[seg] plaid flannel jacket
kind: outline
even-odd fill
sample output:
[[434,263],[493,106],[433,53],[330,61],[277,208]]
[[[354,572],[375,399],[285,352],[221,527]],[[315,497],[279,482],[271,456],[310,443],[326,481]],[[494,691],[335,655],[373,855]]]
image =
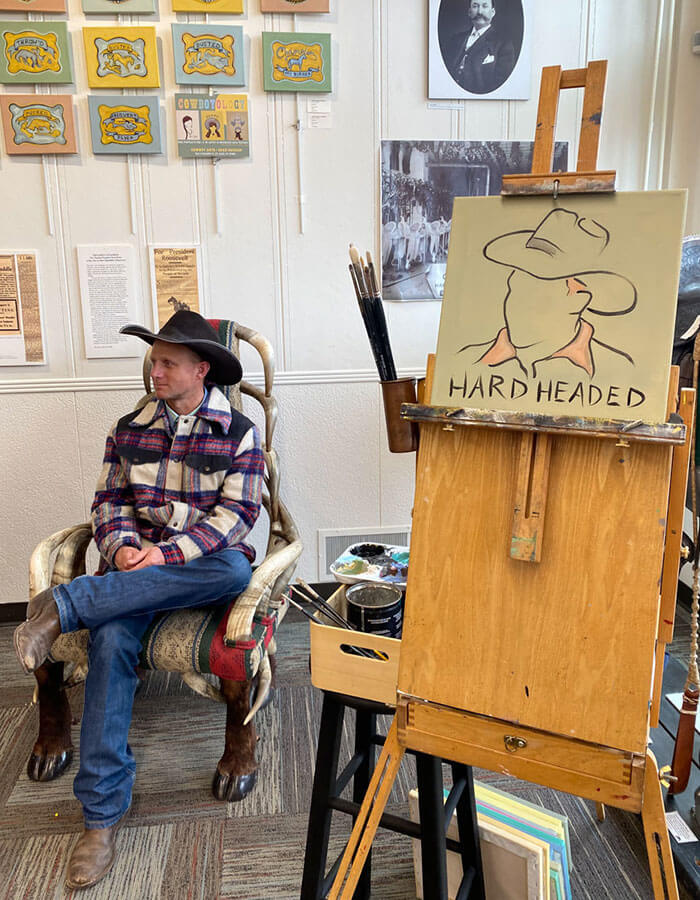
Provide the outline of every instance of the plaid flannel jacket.
[[255,551],[243,541],[258,517],[261,502],[264,462],[257,429],[245,416],[233,409],[219,388],[211,387],[203,405],[194,414],[180,416],[174,434],[163,402],[152,398],[142,409],[124,416],[114,425],[107,438],[103,465],[92,507],[92,521],[95,540],[102,557],[100,571],[114,565],[114,555],[120,546],[159,545],[167,564],[183,564],[194,558],[228,548],[240,549],[252,562]]

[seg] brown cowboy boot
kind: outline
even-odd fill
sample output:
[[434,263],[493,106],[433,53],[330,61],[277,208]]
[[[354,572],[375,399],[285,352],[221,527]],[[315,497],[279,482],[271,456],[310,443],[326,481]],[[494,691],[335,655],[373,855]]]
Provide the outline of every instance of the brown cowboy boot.
[[26,619],[29,620],[37,617],[38,614],[42,612],[46,605],[50,603],[54,600],[53,592],[53,588],[49,587],[33,596],[28,603],[26,613]]
[[66,877],[66,884],[68,888],[75,890],[89,887],[95,884],[105,876],[110,870],[116,857],[116,836],[119,829],[125,820],[129,809],[120,820],[110,827],[94,829],[86,829],[78,840],[72,852],[69,862]]
[[35,616],[19,625],[14,633],[14,645],[17,656],[26,674],[30,674],[44,662],[55,640],[61,633],[60,620],[55,602],[52,597]]

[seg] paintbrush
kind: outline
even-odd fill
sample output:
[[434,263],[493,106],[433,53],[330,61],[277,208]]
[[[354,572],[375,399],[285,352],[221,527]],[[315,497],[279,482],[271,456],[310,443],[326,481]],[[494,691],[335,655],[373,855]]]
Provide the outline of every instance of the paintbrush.
[[322,621],[295,601],[290,597],[288,597],[288,602],[294,607],[300,611],[305,616],[311,621],[319,625],[326,625]]
[[[289,603],[297,609],[312,622],[325,627],[325,623],[323,622],[299,604],[294,601],[291,597],[287,597]],[[358,654],[366,658],[376,658],[374,652],[360,647],[353,647],[352,649]],[[304,596],[301,592],[297,592],[302,596]]]
[[[345,619],[326,601],[312,588],[300,578],[297,578],[297,583],[304,587],[310,596],[306,598],[323,611],[340,626],[355,632],[361,631]],[[388,658],[387,654],[382,651],[368,651],[371,657],[380,659],[386,661]],[[305,596],[297,587],[296,592],[301,596]],[[295,589],[293,585],[289,585],[291,589]]]
[[397,375],[389,338],[386,320],[373,262],[370,252],[366,251],[367,263],[365,270],[366,281],[370,295],[368,302],[371,308],[380,345],[384,348],[384,356],[387,373],[387,380],[396,380]]
[[386,326],[386,322],[372,262],[366,267],[360,257],[359,252],[354,245],[350,243],[351,274],[361,312],[378,372],[381,381],[395,380],[396,374]]
[[357,630],[346,620],[329,604],[309,587],[304,584],[306,591],[302,591],[295,585],[290,585],[290,589],[294,591],[299,596],[311,604],[318,610],[322,612],[336,624],[349,630]]
[[380,374],[380,379],[385,380],[382,376],[385,371],[383,358],[376,337],[376,329],[373,322],[373,315],[370,307],[365,285],[363,280],[361,284],[359,280],[358,270],[350,263],[349,269],[361,314],[370,343],[371,351]]

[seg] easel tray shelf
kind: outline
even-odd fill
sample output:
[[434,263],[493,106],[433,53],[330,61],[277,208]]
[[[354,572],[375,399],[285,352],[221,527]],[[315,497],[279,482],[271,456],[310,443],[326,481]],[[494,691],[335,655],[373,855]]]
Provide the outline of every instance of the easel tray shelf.
[[405,403],[401,408],[401,417],[414,422],[440,424],[448,428],[455,426],[473,426],[520,431],[536,431],[540,433],[590,437],[603,437],[669,445],[684,445],[686,437],[686,428],[682,421],[671,421],[659,424],[608,419],[595,419],[568,416],[554,417],[529,413],[456,407],[444,407]]

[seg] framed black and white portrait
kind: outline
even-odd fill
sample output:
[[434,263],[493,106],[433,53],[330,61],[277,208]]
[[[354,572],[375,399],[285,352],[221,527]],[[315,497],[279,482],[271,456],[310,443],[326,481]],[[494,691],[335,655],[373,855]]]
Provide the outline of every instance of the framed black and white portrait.
[[530,95],[531,77],[530,33],[532,0],[429,0],[429,99],[528,99]]

